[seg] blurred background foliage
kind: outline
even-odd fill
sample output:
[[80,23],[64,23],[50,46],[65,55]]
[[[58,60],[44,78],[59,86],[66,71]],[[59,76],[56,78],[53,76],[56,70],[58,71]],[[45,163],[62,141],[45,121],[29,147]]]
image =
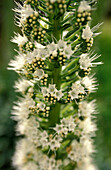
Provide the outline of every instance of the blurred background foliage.
[[[98,0],[97,9],[93,14],[93,20],[92,25],[102,22],[105,22],[101,27],[102,34],[96,38],[95,45],[94,43],[94,48],[97,53],[102,54],[101,59],[103,62],[105,64],[96,68],[96,76],[100,85],[99,84],[99,89],[94,96],[97,100],[98,107],[99,113],[97,117],[97,123],[98,127],[97,136],[95,140],[97,151],[95,155],[95,161],[97,165],[99,170],[111,170],[111,112],[110,114],[111,106],[111,0]],[[14,7],[14,0],[0,0],[0,170],[14,170],[11,166],[11,158],[13,154],[16,139],[14,131],[15,123],[11,118],[10,114],[13,103],[16,99],[13,87],[14,82],[17,78],[17,74],[12,71],[7,71],[7,66],[9,61],[14,55],[14,50],[15,46],[10,41],[14,31],[18,31],[14,25],[13,18],[13,13],[11,9]]]

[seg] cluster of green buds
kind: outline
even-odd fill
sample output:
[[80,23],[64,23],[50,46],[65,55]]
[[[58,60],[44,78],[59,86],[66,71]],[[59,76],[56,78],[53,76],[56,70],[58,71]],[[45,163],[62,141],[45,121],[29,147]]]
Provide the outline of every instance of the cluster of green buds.
[[36,41],[42,44],[44,43],[44,40],[45,36],[44,38],[46,31],[41,28],[40,28],[36,26],[35,26],[32,31],[31,34],[34,40],[38,40]]
[[91,6],[86,2],[88,1],[81,1],[77,11],[76,18],[75,26],[80,27],[78,26],[86,25],[91,19],[91,9],[92,11]]
[[30,14],[32,15],[28,17],[23,23],[24,27],[23,28],[23,33],[27,36],[32,36],[30,37],[34,39],[32,40],[35,40],[39,43],[43,44],[45,39],[45,34],[46,32],[44,28],[43,30],[42,26],[41,28],[38,22],[39,16],[38,12],[34,12],[36,13]]
[[39,3],[39,1],[37,0],[27,0],[25,1],[24,2],[24,6],[29,5],[31,5],[32,8],[37,8],[37,7]]
[[34,50],[35,46],[32,42],[28,41],[30,42],[25,43],[24,45],[20,45],[19,48],[20,51],[24,53],[26,53],[28,50],[30,52]]
[[46,1],[46,5],[47,7],[49,12],[52,13],[55,11],[55,7],[56,9],[56,14],[59,13],[63,14],[66,10],[67,7],[66,0],[56,0],[58,1],[52,0],[48,0]]
[[96,109],[95,100],[91,101],[91,93],[95,92],[97,88],[97,83],[96,79],[92,73],[92,68],[102,62],[92,62],[100,57],[91,50],[94,39],[99,33],[95,33],[101,24],[98,24],[90,29],[91,14],[96,1],[94,0],[26,0],[22,0],[21,3],[17,3],[17,8],[15,9],[17,21],[16,21],[22,32],[22,35],[16,34],[12,41],[13,42],[18,44],[19,50],[14,60],[11,60],[9,64],[9,69],[15,70],[19,74],[20,78],[15,84],[16,91],[21,93],[19,100],[13,108],[12,114],[17,123],[16,132],[24,137],[17,142],[16,150],[13,159],[13,164],[16,169],[25,170],[72,170],[70,169],[79,170],[96,170],[95,166],[92,162],[92,155],[94,151],[93,138],[95,135],[96,127],[93,114],[96,114]]

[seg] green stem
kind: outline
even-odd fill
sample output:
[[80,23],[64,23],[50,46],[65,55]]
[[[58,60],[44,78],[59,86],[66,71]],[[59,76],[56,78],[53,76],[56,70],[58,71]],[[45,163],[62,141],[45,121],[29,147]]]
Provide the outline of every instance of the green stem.
[[[60,118],[60,114],[61,104],[58,102],[56,102],[56,104],[52,106],[50,111],[49,118],[49,126],[55,126],[55,124],[59,122]],[[56,19],[58,20],[51,18],[50,17],[50,22],[54,24],[53,25],[54,28],[52,33],[54,38],[54,41],[57,41],[55,40],[59,41],[61,37],[61,30],[59,29],[60,25],[60,19]],[[62,67],[58,67],[60,68],[53,68],[52,76],[52,80],[53,84],[56,84],[56,87],[59,91],[60,89],[61,83],[61,79],[60,74],[61,76],[61,71]]]
[[[50,112],[49,120],[50,124],[50,126],[54,126],[55,124],[59,122],[60,116],[60,111],[61,105],[58,101],[55,105],[56,106],[53,106],[51,111]],[[61,81],[60,75],[61,71],[61,67],[59,68],[54,68],[53,75],[53,84],[56,84],[56,88],[59,90],[60,89]]]

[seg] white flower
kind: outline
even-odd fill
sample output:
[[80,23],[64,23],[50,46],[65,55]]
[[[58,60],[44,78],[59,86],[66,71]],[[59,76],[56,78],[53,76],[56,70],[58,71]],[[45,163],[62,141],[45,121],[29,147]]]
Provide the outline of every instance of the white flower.
[[44,97],[49,94],[49,91],[47,87],[41,87],[42,93]]
[[84,88],[85,87],[81,86],[81,81],[79,80],[77,81],[74,83],[73,83],[71,88],[73,89],[71,90],[81,91],[79,92],[84,93]]
[[78,98],[78,92],[75,91],[77,90],[73,90],[68,92],[71,97],[71,100],[73,100],[77,98]]
[[47,89],[49,89],[49,93],[52,94],[54,94],[56,90],[55,86],[57,85],[54,84],[49,84],[49,88]]
[[74,132],[75,130],[76,124],[74,123],[74,119],[71,115],[70,117],[61,119],[60,124],[56,124],[56,127],[53,128],[56,132],[58,135],[64,135],[62,134],[67,135],[68,133],[69,132]]
[[65,131],[64,130],[63,124],[56,124],[56,127],[52,128],[56,131],[57,134],[61,134]]
[[[34,162],[30,161],[31,162],[26,162],[28,163],[24,165],[23,169],[26,170],[30,170],[28,169],[33,170],[38,169],[38,165]],[[21,170],[22,170],[22,169],[21,168]]]
[[54,138],[49,141],[49,145],[51,150],[53,151],[60,147],[61,145],[61,143],[60,143],[62,140],[62,138],[58,136],[55,136]]
[[51,3],[54,3],[58,0],[50,0]]
[[31,14],[35,13],[38,14],[37,12],[32,9],[30,5],[23,6],[19,3],[16,3],[18,7],[19,8],[15,8],[14,10],[16,13],[16,18],[20,21],[17,21],[19,27],[20,26],[24,23],[22,22],[25,21],[27,17],[28,18]]
[[74,52],[73,51],[70,44],[68,46],[67,43],[63,40],[59,40],[57,46],[57,47],[62,54],[66,56],[67,56],[68,60]]
[[91,11],[91,6],[86,2],[88,1],[83,1],[85,0],[81,1],[79,7],[78,8],[78,12],[83,13],[81,12],[87,11]]
[[25,19],[24,20],[32,14],[34,13],[34,11],[31,7],[30,5],[26,5],[26,6],[22,8],[21,13],[21,18]]
[[57,44],[57,48],[60,50],[65,48],[63,47],[65,47],[67,43],[63,40],[59,40]]
[[87,88],[89,93],[94,92],[95,92],[96,88],[97,89],[96,85],[97,87],[96,82],[97,82],[95,78],[93,76],[87,77],[89,76],[85,76],[81,81],[81,82],[85,87],[86,88]]
[[43,102],[41,102],[37,104],[37,106],[41,111],[45,111],[44,110],[46,106]]
[[81,160],[85,155],[85,153],[83,153],[82,146],[82,144],[81,144],[75,140],[73,140],[73,142],[71,144],[72,150],[69,152],[68,157],[73,161],[77,162]]
[[79,97],[78,95],[81,94],[85,94],[84,88],[81,84],[81,81],[77,80],[79,81],[75,81],[77,82],[73,83],[71,89],[72,87],[72,91],[69,92],[69,96],[70,95],[72,100],[73,100]]
[[37,57],[38,55],[38,47],[37,49],[35,48],[32,53],[31,53],[33,57]]
[[[74,64],[76,60],[72,61],[73,54],[78,50],[81,43],[72,50],[73,49],[69,41],[64,41],[64,39],[56,40],[52,34],[51,42],[47,39],[46,45],[42,45],[36,42],[37,39],[32,42],[34,48],[31,53],[27,51],[26,54],[22,54],[22,51],[18,52],[18,56],[9,63],[10,69],[14,70],[20,74],[23,78],[19,79],[15,84],[15,88],[22,93],[22,97],[15,103],[12,113],[12,118],[17,121],[16,129],[17,135],[22,135],[23,139],[18,142],[13,160],[14,167],[18,170],[56,170],[63,169],[72,162],[74,162],[75,170],[95,170],[91,163],[90,155],[95,151],[92,144],[92,139],[94,136],[97,129],[94,120],[94,114],[96,114],[94,101],[88,102],[85,101],[85,96],[96,90],[96,79],[92,76],[86,76],[81,78],[77,75],[78,81],[75,80],[71,74],[71,82],[73,82],[70,88],[70,82],[68,77],[66,84],[64,81],[61,82],[63,88],[58,88],[57,84],[55,84],[53,75],[51,75],[49,70],[52,64],[52,73],[54,67],[57,70],[60,65],[64,65],[66,59],[71,59],[71,64],[69,60],[69,65],[61,67],[61,79],[70,72],[70,66]],[[32,34],[36,35],[41,34],[38,30],[39,26],[42,26],[48,30],[50,24],[45,24],[45,19],[48,23],[48,18],[45,14],[43,18],[39,17],[40,9],[34,8],[32,0],[21,3],[16,3],[18,7],[14,10],[16,13],[16,22],[21,28],[22,32],[29,31],[30,36],[26,37],[25,35],[16,34],[12,41],[13,42],[18,44],[19,48],[24,45],[28,45],[27,43],[33,39]],[[92,52],[80,55],[78,66],[78,71],[89,72],[92,67],[102,62],[92,62],[100,56],[98,56]],[[82,23],[84,19],[90,20],[91,10],[92,4],[91,0],[81,0],[74,6],[80,4],[76,12],[79,18],[77,21],[81,20]],[[81,33],[81,42],[83,41],[87,43],[93,43],[93,37],[98,34],[93,33],[101,25],[91,28],[86,24]],[[47,5],[49,4],[49,8],[52,9],[54,2],[63,11],[65,0],[48,0]],[[58,153],[63,149],[63,158],[59,160]],[[71,12],[66,12],[63,19],[72,16]],[[56,118],[52,121],[52,125],[50,128],[52,116],[59,117],[59,120],[57,124]],[[34,23],[37,27],[37,30],[28,29],[28,26],[33,27]],[[42,20],[39,25],[36,24],[37,20]],[[41,67],[46,66],[46,68],[38,69],[39,65]],[[75,100],[68,103],[68,105],[64,104],[71,100]],[[55,110],[58,112],[57,115],[54,115]],[[46,83],[48,75],[49,72],[49,78],[47,83]],[[67,91],[67,87],[72,89]],[[45,111],[47,118],[44,117]],[[57,60],[55,64],[53,59]],[[57,107],[59,103],[61,108]],[[87,44],[88,48],[91,44]],[[37,38],[40,39],[42,35]],[[49,59],[49,64],[47,65]],[[64,163],[66,159],[66,164]]]
[[[28,139],[24,138],[20,140],[17,142],[16,149],[16,151],[14,155],[12,160],[13,162],[13,166],[18,169],[20,170],[24,169],[24,166],[28,167],[29,163],[30,165],[29,159],[33,160],[34,162],[38,161],[37,162],[39,161],[38,155],[38,153],[40,157],[40,155],[39,150],[37,153],[36,148],[33,144],[34,143],[31,143]],[[33,164],[32,162],[32,166],[37,167],[33,165]],[[33,168],[29,170],[34,170]],[[28,170],[30,169],[25,169]]]
[[68,131],[73,132],[75,131],[76,124],[74,122],[74,118],[71,116],[67,118],[63,118],[61,121],[61,122],[64,126],[65,127],[69,128],[68,129]]
[[93,67],[95,65],[102,64],[102,62],[91,63],[93,62],[91,61],[93,61],[100,57],[100,56],[95,54],[95,55],[91,57],[92,54],[90,53],[88,54],[87,52],[86,54],[82,54],[80,57],[79,61],[80,65],[80,69],[82,69],[86,70],[90,67]]
[[97,129],[97,128],[94,122],[93,123],[90,117],[87,117],[85,120],[80,122],[79,124],[79,128],[82,129],[81,136],[82,134],[82,138],[83,137],[87,136],[85,137],[90,136],[92,137],[95,136],[95,132]]
[[15,36],[11,41],[14,43],[16,43],[20,46],[25,44],[28,40],[26,36],[21,36],[19,33],[15,35]]
[[92,115],[97,114],[96,109],[95,100],[92,101],[88,103],[89,102],[85,101],[80,102],[78,106],[79,106],[78,113],[79,116],[91,117],[95,117]]
[[80,65],[80,69],[82,69],[86,70],[90,67],[92,66],[90,59],[87,53],[86,54],[82,54],[80,57],[79,61]]
[[89,157],[92,152],[94,152],[93,146],[92,145],[92,141],[90,139],[86,139],[84,140],[83,140],[79,142],[78,142],[75,140],[73,140],[71,144],[72,150],[69,152],[68,157],[73,161],[77,162],[78,164],[78,162],[83,160],[84,158],[85,156],[85,158]]
[[38,57],[39,57],[45,60],[49,55],[49,53],[47,49],[43,48],[39,48],[38,51]]
[[38,132],[39,124],[35,119],[34,117],[30,117],[29,119],[23,120],[19,122],[18,123],[16,129],[17,132],[19,132],[19,134],[24,135],[28,136],[26,137],[29,138],[29,140],[33,142],[35,139],[37,134],[38,137]]
[[26,136],[28,140],[37,146],[39,146],[42,144],[39,142],[39,138],[41,131],[39,129],[39,122],[37,122],[36,118],[31,116],[31,117],[23,121],[19,122],[18,121],[17,128],[17,132],[19,132],[19,134],[24,135]]
[[88,157],[84,157],[81,161],[77,163],[77,166],[75,170],[97,170],[97,168],[95,167],[96,166],[91,163],[93,162],[90,156],[86,156]]
[[64,94],[63,95],[62,90],[57,90],[56,88],[55,95],[56,97],[59,101],[61,97],[62,99],[62,97]]
[[44,129],[44,131],[40,133],[40,138],[39,136],[40,143],[42,146],[43,147],[48,146],[48,134]]
[[44,48],[46,47],[41,44],[35,41],[34,43],[36,48],[38,49],[40,48]]
[[34,58],[34,57],[33,53],[29,52],[25,55],[24,56],[25,64],[31,64]]
[[60,160],[57,160],[57,162],[54,158],[50,158],[39,149],[36,148],[36,146],[34,146],[34,144],[30,142],[27,138],[23,138],[25,139],[22,139],[18,142],[16,147],[16,151],[13,157],[13,165],[16,169],[21,170],[39,170],[37,169],[43,170],[47,169],[48,170],[52,170],[52,169],[56,170],[60,169],[60,167],[62,163]]
[[47,45],[48,51],[49,49],[49,54],[56,53],[57,49],[57,43],[56,45],[53,41],[52,43]]
[[75,125],[74,120],[72,117],[72,115],[68,121],[68,125],[67,126],[69,131],[71,132],[75,132],[76,123]]
[[57,55],[57,51],[56,50],[52,52],[52,54],[55,58]]
[[93,33],[88,25],[87,24],[85,30],[84,28],[82,34],[82,38],[86,40],[90,40],[92,38],[93,34]]
[[34,90],[31,86],[28,90],[29,93],[34,93]]
[[81,139],[80,137],[80,143],[82,143],[83,144],[85,149],[84,148],[84,153],[86,149],[86,155],[87,157],[94,152],[95,152],[94,148],[92,144],[92,139],[87,139],[89,138],[83,139],[85,138]]
[[71,48],[71,45],[68,45],[64,47],[63,53],[66,57],[67,55],[68,60],[74,52]]
[[15,82],[14,88],[18,89],[16,91],[23,93],[27,90],[28,87],[33,86],[33,83],[30,81],[23,79],[19,79],[19,80]]
[[35,107],[35,102],[32,98],[31,99],[29,95],[26,95],[25,98],[20,98],[18,102],[15,102],[15,105],[13,106],[13,110],[11,114],[14,116],[12,118],[17,121],[19,121],[24,120],[28,118],[30,112],[29,108],[31,107]]
[[14,70],[18,73],[22,72],[22,70],[24,66],[25,61],[24,56],[24,54],[20,54],[20,52],[18,56],[15,56],[15,59],[10,61],[11,62],[7,65],[9,65],[8,69],[10,70]]
[[34,73],[34,77],[38,79],[39,80],[43,77],[44,73],[45,72],[41,69],[36,69],[36,71]]

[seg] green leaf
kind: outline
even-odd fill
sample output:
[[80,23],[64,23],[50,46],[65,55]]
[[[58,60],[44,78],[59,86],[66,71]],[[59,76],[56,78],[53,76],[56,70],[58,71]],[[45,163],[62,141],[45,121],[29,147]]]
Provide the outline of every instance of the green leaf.
[[71,27],[71,24],[64,24],[61,28],[62,32],[63,31]]

